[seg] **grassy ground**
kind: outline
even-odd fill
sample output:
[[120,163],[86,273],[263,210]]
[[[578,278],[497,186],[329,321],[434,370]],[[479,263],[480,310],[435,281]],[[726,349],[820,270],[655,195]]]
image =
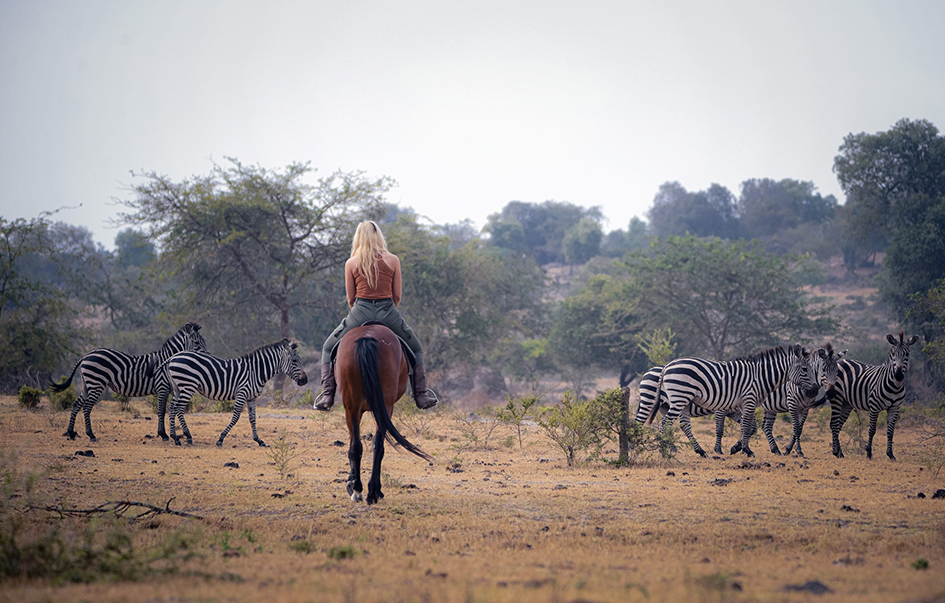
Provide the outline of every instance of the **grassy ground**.
[[[486,447],[471,444],[479,424],[465,424],[445,414],[426,420],[394,417],[407,437],[437,458],[433,464],[389,448],[384,464],[385,499],[375,507],[352,503],[345,494],[347,436],[339,407],[326,416],[306,410],[259,409],[260,435],[274,445],[283,433],[299,455],[287,460],[251,442],[247,417],[242,417],[221,450],[213,445],[229,415],[200,413],[189,420],[196,442],[193,447],[175,447],[152,437],[157,425],[145,403],[135,402],[131,413],[119,413],[116,403],[99,403],[92,416],[99,443],[61,438],[68,414],[43,410],[23,411],[12,398],[0,398],[0,443],[6,479],[2,534],[8,563],[13,528],[20,556],[37,555],[48,562],[43,578],[1,578],[0,601],[149,601],[154,602],[225,601],[588,601],[611,602],[656,601],[945,601],[945,501],[930,498],[945,480],[923,466],[929,454],[917,427],[906,424],[896,435],[897,463],[882,457],[869,462],[845,434],[847,459],[830,456],[825,421],[814,416],[805,432],[805,459],[772,456],[761,439],[754,442],[757,457],[700,458],[683,448],[675,461],[650,460],[631,468],[614,468],[600,461],[567,469],[563,455],[533,426],[526,431],[522,448],[508,427],[498,426]],[[139,501],[203,516],[194,520],[165,514],[130,521],[134,508],[122,518],[61,517],[43,506],[85,509],[116,500]],[[712,444],[710,422],[694,421],[702,445]],[[824,594],[786,588],[817,581],[831,590]],[[83,564],[100,580],[77,583]],[[22,486],[31,472],[38,477],[29,495]],[[778,421],[775,433],[788,436],[789,424]],[[42,554],[28,545],[43,539],[48,545]],[[368,443],[363,468],[371,470]],[[885,451],[884,430],[876,448]],[[94,458],[75,455],[93,449]]]

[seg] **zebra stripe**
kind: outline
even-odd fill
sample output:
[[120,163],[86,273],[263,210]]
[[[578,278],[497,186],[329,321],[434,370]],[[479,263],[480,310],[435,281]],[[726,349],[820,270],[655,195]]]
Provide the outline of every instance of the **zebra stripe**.
[[155,378],[155,368],[176,353],[187,350],[202,351],[206,350],[206,343],[199,331],[201,327],[195,323],[187,323],[162,345],[161,349],[144,355],[134,355],[106,348],[97,349],[83,356],[75,365],[67,380],[58,384],[50,384],[50,389],[56,393],[67,389],[78,371],[82,391],[73,404],[67,430],[62,434],[74,440],[77,434],[74,429],[75,421],[79,410],[83,410],[87,437],[93,442],[97,441],[91,427],[90,415],[92,408],[98,401],[106,388],[110,388],[114,393],[135,397],[157,394],[159,405],[158,435],[167,440],[164,430],[164,412],[169,391],[166,383]]
[[[666,414],[669,408],[667,395],[659,387],[659,381],[662,374],[663,365],[654,366],[642,376],[638,387],[639,391],[639,399],[635,421],[649,425],[658,411],[665,415],[660,428],[666,422]],[[697,453],[704,457],[706,454],[692,432],[690,418],[706,416],[714,412],[694,404],[690,403],[679,417],[680,427]],[[721,442],[724,431],[724,421],[726,417],[736,420],[740,419],[741,411],[716,411],[715,415],[716,427],[716,437],[715,452],[722,454]],[[654,412],[654,407],[657,403],[657,392],[659,392],[659,405]]]
[[866,450],[867,458],[872,458],[872,447],[878,416],[881,411],[887,410],[887,456],[894,461],[893,440],[895,427],[904,397],[904,380],[909,367],[909,348],[919,340],[916,335],[904,341],[904,333],[900,330],[898,341],[893,334],[887,334],[886,339],[892,346],[883,365],[871,365],[852,360],[843,359],[838,362],[836,383],[827,383],[828,396],[831,400],[832,453],[841,459],[843,455],[839,441],[839,433],[852,410],[869,412],[869,435]]
[[301,366],[296,343],[290,343],[288,339],[261,347],[246,355],[235,359],[224,359],[202,353],[182,352],[171,357],[161,368],[174,393],[170,419],[170,431],[176,445],[180,445],[180,437],[176,435],[175,417],[179,419],[188,444],[193,444],[193,439],[184,419],[184,412],[195,391],[212,400],[235,400],[232,420],[219,436],[216,446],[222,446],[223,440],[239,419],[243,407],[247,404],[253,439],[260,446],[267,445],[258,436],[256,424],[256,399],[267,382],[278,372],[288,375],[300,386],[307,383],[307,376]]
[[801,346],[793,345],[788,349],[777,347],[750,356],[729,361],[718,362],[695,358],[682,358],[671,361],[664,367],[659,386],[667,395],[669,407],[663,427],[671,426],[691,402],[713,412],[718,411],[732,412],[740,409],[742,430],[740,450],[749,456],[755,456],[749,446],[749,439],[757,428],[754,417],[755,407],[773,391],[783,385],[787,378],[791,358],[802,354]]

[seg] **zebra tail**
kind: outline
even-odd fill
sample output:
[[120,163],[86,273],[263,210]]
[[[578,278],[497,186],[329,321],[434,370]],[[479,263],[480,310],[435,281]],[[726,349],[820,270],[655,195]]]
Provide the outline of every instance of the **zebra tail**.
[[393,444],[398,444],[408,451],[428,461],[432,461],[431,457],[410,442],[396,429],[387,411],[380,379],[378,367],[378,341],[372,337],[362,337],[356,341],[356,353],[359,365],[364,393],[379,429],[385,438]]
[[74,366],[72,371],[66,381],[62,383],[56,383],[50,382],[49,389],[54,392],[61,392],[68,388],[72,381],[76,371],[83,359],[80,359]]

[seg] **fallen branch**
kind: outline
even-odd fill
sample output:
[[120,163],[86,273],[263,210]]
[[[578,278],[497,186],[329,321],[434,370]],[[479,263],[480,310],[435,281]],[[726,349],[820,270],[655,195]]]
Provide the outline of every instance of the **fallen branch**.
[[170,509],[170,504],[174,497],[167,501],[163,508],[151,504],[133,501],[110,501],[90,509],[73,509],[56,506],[37,507],[30,505],[27,510],[42,510],[57,513],[62,517],[74,517],[113,513],[118,517],[124,517],[125,513],[133,507],[139,507],[147,510],[133,516],[133,519],[139,519],[154,515],[169,514],[189,518],[204,519],[204,517],[180,511]]

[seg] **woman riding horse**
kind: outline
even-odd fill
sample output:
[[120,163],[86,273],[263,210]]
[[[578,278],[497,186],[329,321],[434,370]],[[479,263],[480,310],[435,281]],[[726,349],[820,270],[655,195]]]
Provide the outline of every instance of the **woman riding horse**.
[[434,392],[427,388],[422,347],[414,332],[401,316],[397,308],[401,300],[402,288],[400,259],[388,251],[385,237],[376,223],[372,221],[364,221],[359,224],[353,238],[351,257],[346,261],[345,268],[346,297],[350,309],[348,314],[326,340],[323,346],[321,360],[322,391],[314,405],[315,410],[328,411],[333,406],[336,389],[334,369],[331,360],[331,353],[333,349],[347,332],[368,322],[378,322],[385,325],[404,341],[417,359],[410,379],[416,406],[421,409],[430,409],[439,402]]

